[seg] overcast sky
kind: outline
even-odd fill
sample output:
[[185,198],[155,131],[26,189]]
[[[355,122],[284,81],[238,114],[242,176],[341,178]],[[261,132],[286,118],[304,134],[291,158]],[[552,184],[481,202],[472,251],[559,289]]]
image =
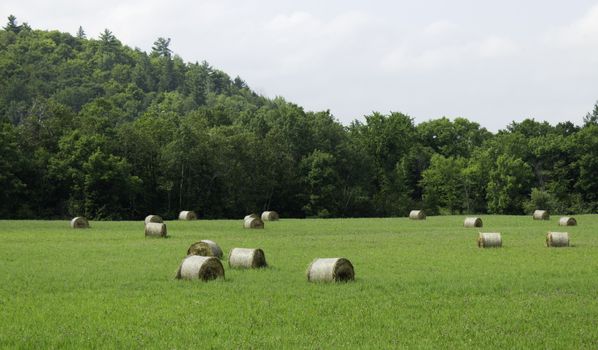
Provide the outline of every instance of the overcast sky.
[[553,123],[570,120],[579,125],[598,99],[598,0],[513,0],[491,1],[469,0],[386,1],[320,0],[316,1],[258,0],[137,1],[107,0],[90,3],[83,1],[55,1],[3,0],[0,6],[2,19],[13,13],[19,22],[27,22],[35,29],[57,29],[75,34],[80,24],[89,36],[95,38],[107,27],[126,45],[148,51],[158,37],[172,38],[171,49],[186,61],[206,61],[234,77],[239,74],[253,90],[269,97],[281,96],[310,110],[329,110],[344,124],[373,112],[402,112],[414,117],[416,122],[441,117],[466,117],[495,132],[512,122],[529,117]]

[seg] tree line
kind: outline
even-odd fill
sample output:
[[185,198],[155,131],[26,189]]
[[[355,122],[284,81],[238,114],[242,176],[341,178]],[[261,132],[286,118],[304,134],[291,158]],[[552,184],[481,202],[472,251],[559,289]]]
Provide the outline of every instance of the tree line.
[[424,208],[429,214],[472,213],[523,214],[539,207],[561,213],[586,213],[598,210],[598,103],[579,127],[568,121],[554,125],[529,119],[509,125],[495,134],[464,118],[442,118],[415,124],[410,116],[400,113],[373,113],[344,127],[329,111],[310,112],[279,97],[272,99],[254,93],[240,77],[233,78],[204,62],[186,63],[169,49],[170,39],[158,38],[150,53],[124,45],[107,29],[96,39],[87,38],[82,27],[75,35],[53,31],[34,30],[10,17],[0,36],[0,218],[64,218],[79,214],[95,219],[138,219],[150,213],[172,218],[181,210],[195,210],[204,218],[239,218],[248,213],[272,208],[287,217],[405,216],[412,208]]

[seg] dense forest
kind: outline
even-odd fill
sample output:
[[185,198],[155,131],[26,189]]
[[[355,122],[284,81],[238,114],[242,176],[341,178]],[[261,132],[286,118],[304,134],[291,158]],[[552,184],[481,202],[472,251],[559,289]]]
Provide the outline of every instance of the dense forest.
[[10,16],[0,36],[0,218],[65,218],[80,214],[95,219],[139,219],[152,212],[172,219],[179,210],[196,210],[201,218],[241,218],[246,214],[272,208],[287,217],[405,216],[411,208],[425,208],[429,214],[472,213],[523,214],[540,207],[556,213],[586,213],[598,210],[598,104],[585,116],[583,127],[567,122],[554,125],[529,119],[511,124],[495,134],[464,118],[440,118],[415,125],[412,118],[402,113],[374,113],[345,127],[327,111],[309,112],[279,97],[271,99],[258,95],[239,77],[233,78],[204,62],[187,63],[170,51],[170,39],[157,38],[150,54],[124,45],[107,29],[96,39],[88,39],[82,27],[75,36],[57,31],[34,30]]

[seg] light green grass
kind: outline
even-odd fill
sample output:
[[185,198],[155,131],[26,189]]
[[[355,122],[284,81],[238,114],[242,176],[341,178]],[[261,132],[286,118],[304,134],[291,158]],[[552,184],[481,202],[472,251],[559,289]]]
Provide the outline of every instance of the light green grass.
[[[549,221],[532,221],[531,217],[483,216],[485,231],[502,231],[503,249],[480,249],[476,247],[477,229],[464,229],[462,216],[430,217],[425,221],[411,221],[405,218],[381,219],[289,220],[267,222],[264,230],[243,230],[241,221],[217,221],[167,222],[170,239],[144,239],[142,222],[92,222],[89,230],[71,230],[67,221],[0,221],[0,346],[4,348],[217,348],[222,349],[245,348],[511,348],[595,348],[598,343],[598,216],[577,216],[579,227],[559,228],[556,215]],[[201,239],[215,240],[227,254],[232,247],[263,248],[270,267],[262,270],[230,270],[225,260],[226,280],[207,283],[172,279],[190,244]],[[309,284],[304,271],[314,257],[341,257],[350,259],[356,270],[356,282],[344,284]],[[571,232],[572,248],[546,248],[543,241],[548,230]]]

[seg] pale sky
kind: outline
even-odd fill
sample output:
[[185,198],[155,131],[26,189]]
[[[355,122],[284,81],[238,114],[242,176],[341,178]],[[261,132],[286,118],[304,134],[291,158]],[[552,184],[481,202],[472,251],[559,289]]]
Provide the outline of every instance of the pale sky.
[[280,96],[303,107],[308,111],[328,110],[345,125],[372,112],[402,112],[414,117],[417,123],[442,116],[468,118],[493,131],[528,117],[555,123],[569,120],[579,125],[598,99],[598,0],[504,0],[500,1],[466,0],[389,1],[321,0],[199,0],[195,1],[111,0],[93,2],[57,0],[53,1],[5,0],[0,4],[0,14],[5,24],[8,14],[15,14],[19,23],[26,22],[35,29],[57,29],[75,34],[80,24],[89,37],[96,38],[107,27],[126,45],[148,51],[158,37],[172,38],[171,49],[188,62],[205,61],[234,77],[238,74],[255,91],[269,97]]

